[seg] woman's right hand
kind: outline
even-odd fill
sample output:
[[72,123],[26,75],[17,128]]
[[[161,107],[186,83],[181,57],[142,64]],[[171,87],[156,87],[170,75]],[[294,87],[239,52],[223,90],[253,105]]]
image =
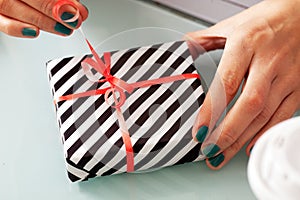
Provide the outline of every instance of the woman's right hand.
[[72,19],[75,15],[77,10],[71,6],[62,6],[60,10],[62,20],[56,20],[52,13],[53,8],[58,1],[59,0],[0,0],[0,31],[7,34],[11,36],[26,38],[36,38],[39,34],[40,30],[59,35],[63,36],[67,36],[72,34],[73,30],[79,28],[83,21],[87,19],[88,15],[88,9],[77,0],[68,0],[74,2],[80,14],[77,20],[73,22],[61,22],[64,20]]

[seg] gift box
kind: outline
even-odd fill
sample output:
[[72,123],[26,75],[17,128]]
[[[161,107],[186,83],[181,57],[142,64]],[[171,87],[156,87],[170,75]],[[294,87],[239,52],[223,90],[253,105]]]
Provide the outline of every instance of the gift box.
[[202,87],[200,78],[194,65],[187,43],[183,41],[173,42],[104,53],[98,55],[94,49],[90,55],[77,56],[52,60],[47,63],[47,70],[50,86],[54,100],[58,124],[63,144],[67,170],[69,179],[73,182],[86,180],[93,177],[155,169],[199,160],[200,145],[192,139],[191,130],[198,111],[205,97]]

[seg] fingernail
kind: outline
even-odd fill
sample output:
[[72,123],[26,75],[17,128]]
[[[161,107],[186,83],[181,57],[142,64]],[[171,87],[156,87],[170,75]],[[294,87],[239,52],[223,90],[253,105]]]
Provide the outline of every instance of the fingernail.
[[[61,16],[61,18],[63,21],[71,19],[76,15],[73,14],[68,12],[64,12]],[[76,21],[72,22],[66,22],[66,24],[70,25],[70,26],[75,28],[78,24],[78,18]]]
[[23,28],[22,31],[23,36],[25,36],[36,37],[37,33],[36,30],[35,30],[31,28]]
[[203,149],[203,154],[207,156],[208,157],[212,157],[217,153],[220,151],[219,145],[218,147],[216,144],[211,144],[207,146]]
[[223,154],[220,154],[216,156],[208,159],[209,162],[212,166],[217,167],[223,162],[225,158]]
[[65,35],[70,35],[72,31],[72,30],[66,27],[60,23],[57,22],[54,28],[55,30],[56,31]]
[[196,135],[197,140],[201,143],[203,143],[203,142],[205,139],[208,131],[208,127],[206,126],[202,126],[198,131]]

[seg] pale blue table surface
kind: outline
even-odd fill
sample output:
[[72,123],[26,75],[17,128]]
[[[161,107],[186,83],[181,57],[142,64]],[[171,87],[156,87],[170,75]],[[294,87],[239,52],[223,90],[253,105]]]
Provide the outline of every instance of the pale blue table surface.
[[[1,110],[0,119],[1,123],[0,158],[0,200],[53,200],[106,199],[110,200],[119,199],[135,199],[139,200],[148,199],[170,199],[174,200],[185,199],[189,200],[208,199],[255,199],[248,184],[246,171],[248,158],[243,151],[220,171],[210,171],[204,163],[192,163],[168,168],[144,174],[127,174],[98,178],[87,182],[73,184],[68,181],[65,169],[62,146],[55,118],[54,109],[47,79],[45,63],[50,59],[89,52],[79,32],[75,32],[71,37],[65,38],[42,33],[38,39],[32,40],[17,39],[1,34],[0,39],[0,85],[1,97],[0,102]],[[129,0],[88,0],[84,1],[90,12],[90,18],[83,24],[83,29],[90,40],[95,44],[99,44],[112,35],[134,28],[138,28],[128,40],[121,37],[102,43],[101,48],[108,50],[125,48],[137,45],[171,41],[181,39],[183,33],[205,28],[201,23],[196,22],[154,4]],[[213,59],[218,60],[219,52],[212,54]],[[143,27],[157,27],[161,28],[149,28],[143,29]],[[208,71],[207,76],[213,76]]]

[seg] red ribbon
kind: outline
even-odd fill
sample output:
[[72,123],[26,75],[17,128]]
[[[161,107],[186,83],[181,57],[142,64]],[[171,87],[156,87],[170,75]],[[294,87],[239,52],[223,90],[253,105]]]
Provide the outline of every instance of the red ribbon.
[[[104,53],[104,63],[87,39],[85,39],[93,55],[94,59],[88,57],[81,63],[84,73],[90,81],[95,82],[108,82],[110,86],[102,89],[98,89],[59,97],[54,103],[70,100],[78,98],[86,97],[98,95],[105,95],[105,101],[110,105],[108,98],[112,93],[113,97],[115,106],[111,105],[116,111],[117,117],[122,135],[123,142],[125,146],[126,152],[127,168],[127,172],[131,172],[134,171],[134,154],[131,140],[129,132],[123,115],[121,110],[121,106],[125,103],[126,99],[125,92],[132,93],[134,89],[149,87],[153,85],[168,83],[181,80],[192,79],[196,78],[200,79],[200,76],[197,74],[184,74],[166,77],[159,78],[151,80],[147,80],[134,83],[128,83],[112,75],[111,74],[111,54],[108,52]],[[57,16],[59,9],[63,5],[71,1],[65,0],[61,0],[63,1],[58,1],[53,12]],[[103,75],[104,79],[96,79],[89,68],[91,67],[99,73]],[[117,91],[120,95],[118,100],[116,93]],[[71,5],[75,7],[76,6],[73,2]]]

